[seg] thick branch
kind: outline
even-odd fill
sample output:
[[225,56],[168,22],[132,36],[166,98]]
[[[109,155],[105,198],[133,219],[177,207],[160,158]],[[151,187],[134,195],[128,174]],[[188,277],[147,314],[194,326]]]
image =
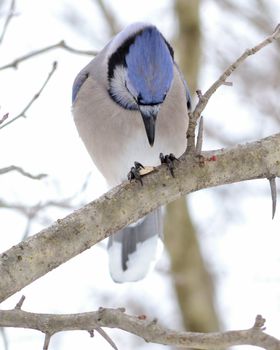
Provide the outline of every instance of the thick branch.
[[[47,229],[3,253],[0,258],[0,302],[41,276],[130,223],[134,222],[138,219],[159,206],[170,202],[185,194],[205,188],[257,178],[269,178],[280,175],[280,133],[256,142],[226,150],[205,153],[205,161],[198,160],[192,155],[184,156],[176,170],[176,178],[170,177],[169,173],[163,165],[156,172],[146,177],[145,186],[140,187],[138,183],[125,183],[117,187],[97,200],[57,222]],[[278,26],[273,34],[252,49],[246,52],[232,65],[226,70],[217,82],[202,96],[191,117],[190,125],[195,122],[211,96],[220,85],[224,83],[226,79],[236,67],[248,57],[279,37],[280,33],[280,26]]]
[[209,333],[179,332],[168,329],[161,326],[154,320],[147,319],[144,315],[138,316],[132,316],[125,313],[123,309],[108,309],[100,308],[99,311],[76,314],[55,315],[51,314],[39,314],[22,311],[21,309],[5,310],[0,311],[0,327],[13,327],[28,328],[38,330],[50,336],[58,332],[73,330],[83,330],[91,332],[94,329],[102,329],[99,327],[118,328],[136,335],[144,339],[149,342],[180,347],[188,347],[202,349],[222,349],[236,345],[255,345],[270,350],[280,350],[280,341],[277,339],[263,332],[263,328],[264,320],[261,316],[257,316],[255,324],[252,328],[245,330],[230,331],[221,333]]
[[159,206],[166,204],[185,194],[196,191],[200,189],[252,179],[265,178],[273,176],[280,176],[280,133],[255,142],[237,146],[231,149],[215,151],[204,153],[205,161],[201,163],[201,158],[184,155],[175,170],[175,179],[171,176],[164,164],[154,172],[143,178],[144,186],[134,182],[130,183],[126,182],[107,193],[95,201],[78,210],[32,237],[7,251],[0,256],[0,302],[41,276],[100,241],[114,232],[138,219]]

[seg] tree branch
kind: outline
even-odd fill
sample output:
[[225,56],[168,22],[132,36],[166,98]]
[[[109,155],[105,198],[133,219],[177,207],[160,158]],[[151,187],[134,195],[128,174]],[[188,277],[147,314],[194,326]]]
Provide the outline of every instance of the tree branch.
[[0,328],[0,334],[2,338],[2,341],[4,346],[4,350],[8,350],[8,342],[5,330],[4,328]]
[[4,37],[6,33],[8,27],[11,20],[15,15],[14,13],[15,7],[15,0],[11,0],[10,8],[4,24],[2,32],[0,38],[0,44],[2,44]]
[[[50,226],[39,233],[5,252],[0,257],[0,302],[51,270],[122,228],[162,205],[169,203],[181,196],[200,189],[253,179],[280,176],[280,133],[255,142],[242,145],[233,148],[207,152],[203,153],[204,159],[198,158],[191,152],[182,156],[181,161],[175,169],[175,178],[173,178],[164,166],[158,167],[155,172],[144,178],[144,186],[134,183],[125,182],[98,199]],[[278,26],[273,34],[252,49],[247,51],[232,65],[221,76],[200,99],[192,115],[195,121],[205,107],[209,99],[219,86],[224,83],[233,70],[250,55],[256,52],[280,36],[280,26]],[[61,247],[68,247],[62,250]]]
[[62,40],[57,43],[29,53],[20,57],[9,63],[5,65],[0,67],[0,71],[5,69],[12,68],[16,69],[18,66],[18,64],[24,61],[52,50],[60,48],[65,50],[71,53],[83,55],[95,56],[98,52],[97,51],[87,50],[81,50],[74,48],[70,46],[63,40]]
[[195,148],[195,132],[197,121],[201,115],[211,97],[215,92],[221,85],[227,84],[226,79],[246,60],[249,56],[253,55],[280,37],[280,24],[278,24],[275,29],[273,33],[257,45],[251,48],[246,50],[235,62],[230,65],[205,93],[199,96],[199,101],[194,110],[194,111],[189,113],[189,125],[187,133],[188,142],[187,151],[190,152],[190,151],[194,152]]
[[[144,186],[140,186],[139,183],[126,181],[95,201],[78,210],[32,237],[11,248],[0,256],[0,303],[4,300],[30,283],[125,226],[131,223],[160,206],[168,203],[183,195],[205,188],[254,179],[280,177],[280,133],[261,140],[227,149],[205,152],[199,157],[195,156],[195,139],[194,134],[196,123],[210,98],[219,86],[225,83],[228,76],[249,56],[255,53],[280,36],[280,26],[278,25],[274,33],[259,44],[241,55],[200,98],[194,112],[190,114],[190,125],[188,131],[188,152],[183,155],[175,169],[174,179],[164,165],[156,168],[154,172],[143,178]],[[105,309],[101,308],[99,311],[73,315],[60,315],[38,314],[21,311],[23,297],[13,310],[0,310],[0,327],[19,327],[35,329],[45,333],[44,349],[47,350],[52,335],[61,331],[78,329],[87,331],[91,334],[94,329],[98,331],[114,346],[113,342],[100,327],[118,328],[130,332],[154,343],[204,349],[221,349],[234,345],[255,345],[271,350],[280,349],[280,341],[263,332],[264,319],[258,316],[252,329],[210,334],[183,332],[177,332],[161,327],[154,321],[141,316],[136,317],[125,314],[123,310]],[[51,76],[52,71],[43,86],[19,116],[0,127],[1,128],[23,115],[39,95]],[[24,57],[21,61],[40,53],[36,52]],[[48,47],[41,53],[56,47]],[[20,61],[15,61],[14,68]]]
[[3,115],[0,120],[0,125],[4,122],[6,121],[4,120],[7,120],[9,116],[9,113],[7,113]]
[[165,165],[158,167],[154,172],[143,178],[144,186],[134,182],[130,183],[126,181],[98,199],[55,223],[34,236],[7,251],[0,256],[0,302],[21,289],[44,274],[97,243],[128,224],[133,222],[161,205],[167,204],[181,196],[200,189],[253,179],[265,178],[273,176],[280,176],[280,133],[255,142],[237,146],[233,148],[207,152],[203,152],[204,162],[191,155],[184,155],[175,169],[175,179],[171,176]]
[[[99,331],[104,327],[121,329],[138,336],[149,342],[178,347],[187,347],[202,349],[222,349],[236,345],[252,345],[261,347],[270,350],[280,350],[280,341],[277,339],[263,332],[265,320],[259,315],[257,316],[253,327],[246,330],[240,330],[216,333],[177,332],[166,328],[158,324],[156,320],[149,320],[145,315],[137,316],[132,316],[125,313],[123,308],[117,309],[110,309],[100,308],[98,311],[75,314],[68,314],[60,315],[31,313],[16,308],[12,310],[0,310],[0,327],[8,327],[27,328],[37,330],[45,333],[44,349],[48,348],[51,336],[58,332],[73,330],[83,330],[88,331],[91,335],[94,329]],[[112,340],[108,337],[112,346],[116,348]],[[104,335],[104,331],[100,332]]]
[[47,174],[43,174],[43,173],[36,175],[30,174],[32,173],[27,172],[22,168],[18,166],[12,165],[4,168],[0,168],[0,175],[2,175],[12,171],[16,171],[22,175],[29,178],[39,180],[47,176]]
[[106,23],[108,27],[110,30],[110,35],[113,36],[117,34],[120,30],[120,26],[119,26],[114,13],[109,7],[109,6],[104,3],[104,0],[98,0],[96,1],[102,12],[106,21]]
[[53,64],[52,68],[47,77],[47,78],[40,89],[33,97],[19,114],[15,117],[9,120],[9,121],[5,123],[1,122],[3,121],[3,117],[0,124],[0,129],[2,129],[8,125],[9,125],[18,119],[22,117],[26,118],[26,113],[32,105],[40,96],[42,92],[45,88],[55,71],[57,67],[57,62],[53,62]]

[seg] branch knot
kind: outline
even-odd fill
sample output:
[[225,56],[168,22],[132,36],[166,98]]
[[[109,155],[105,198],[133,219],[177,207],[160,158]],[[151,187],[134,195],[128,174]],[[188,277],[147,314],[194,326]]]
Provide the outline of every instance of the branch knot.
[[266,321],[267,320],[260,315],[257,315],[255,319],[255,322],[252,328],[253,329],[259,331],[263,331],[267,328],[265,327],[264,326],[264,325]]

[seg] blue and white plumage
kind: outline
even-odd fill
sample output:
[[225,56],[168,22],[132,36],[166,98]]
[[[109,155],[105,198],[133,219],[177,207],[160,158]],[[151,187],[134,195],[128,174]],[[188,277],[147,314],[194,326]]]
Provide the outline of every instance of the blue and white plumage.
[[[73,86],[73,114],[77,129],[92,159],[111,187],[115,186],[125,180],[129,171],[135,160],[146,166],[159,164],[159,156],[160,152],[167,154],[172,153],[178,157],[183,153],[186,147],[186,133],[188,122],[188,107],[190,103],[190,96],[185,82],[173,58],[173,50],[155,26],[143,23],[137,23],[129,26],[113,38],[97,56],[78,74]],[[144,277],[156,255],[158,243],[158,237],[162,237],[162,219],[161,208],[134,223],[119,231],[110,237],[108,246],[110,273],[115,282],[135,281]]]

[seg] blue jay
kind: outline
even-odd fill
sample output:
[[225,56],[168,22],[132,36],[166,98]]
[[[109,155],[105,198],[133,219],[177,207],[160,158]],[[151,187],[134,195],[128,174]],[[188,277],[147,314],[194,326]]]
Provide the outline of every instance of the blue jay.
[[[188,122],[188,110],[190,106],[190,95],[184,79],[177,65],[174,60],[172,48],[155,26],[145,23],[134,23],[127,27],[113,38],[91,62],[79,73],[74,82],[72,95],[74,120],[79,134],[96,166],[103,175],[110,187],[115,186],[127,178],[127,173],[136,159],[143,166],[159,165],[159,153],[171,153],[178,157],[186,150],[186,133]],[[161,209],[157,209],[135,223],[117,232],[109,238],[108,249],[110,274],[115,282],[131,282],[144,278],[155,258],[163,231]]]

